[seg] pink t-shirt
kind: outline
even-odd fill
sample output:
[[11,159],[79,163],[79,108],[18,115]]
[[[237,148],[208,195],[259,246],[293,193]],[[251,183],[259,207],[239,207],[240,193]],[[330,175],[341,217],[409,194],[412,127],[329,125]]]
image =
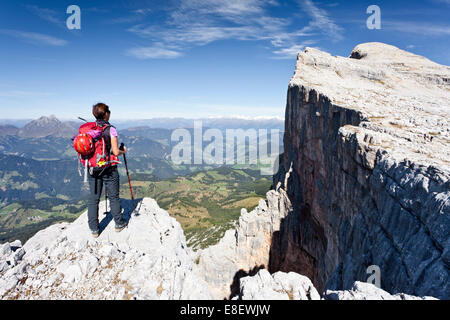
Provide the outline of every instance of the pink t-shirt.
[[[93,139],[97,139],[101,137],[102,131],[100,130],[91,130],[86,133],[91,136]],[[110,136],[113,137],[118,137],[118,135],[117,131],[114,127],[110,127]]]
[[118,135],[117,131],[114,127],[110,127],[110,133],[111,137],[118,137]]

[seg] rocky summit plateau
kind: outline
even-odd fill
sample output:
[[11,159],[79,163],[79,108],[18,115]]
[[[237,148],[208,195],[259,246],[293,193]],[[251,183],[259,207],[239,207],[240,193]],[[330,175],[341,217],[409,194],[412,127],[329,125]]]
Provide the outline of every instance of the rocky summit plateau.
[[[89,234],[86,212],[72,223],[57,224],[40,231],[23,245],[18,241],[0,245],[0,298],[5,299],[249,299],[333,300],[364,299],[400,300],[449,298],[450,235],[450,68],[392,46],[380,43],[366,43],[357,46],[346,59],[311,48],[299,53],[295,72],[288,86],[285,118],[284,151],[280,157],[279,170],[274,176],[272,188],[251,212],[243,209],[234,229],[228,230],[217,244],[195,251],[188,247],[181,225],[152,199],[144,198],[134,205],[123,199],[122,205],[130,226],[116,234],[110,215],[102,215],[101,234],[96,240]],[[368,269],[375,266],[379,271],[379,286],[370,283]],[[106,210],[102,201],[99,212]]]

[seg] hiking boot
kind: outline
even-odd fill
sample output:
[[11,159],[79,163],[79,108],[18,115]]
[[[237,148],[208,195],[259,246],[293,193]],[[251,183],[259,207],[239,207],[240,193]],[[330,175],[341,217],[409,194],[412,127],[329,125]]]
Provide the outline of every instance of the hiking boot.
[[116,232],[120,232],[121,231],[126,227],[127,227],[128,223],[126,222],[122,222],[124,223],[120,225],[116,225],[115,230]]
[[99,232],[98,231],[95,231],[91,232],[91,233],[94,238],[98,238],[99,236]]

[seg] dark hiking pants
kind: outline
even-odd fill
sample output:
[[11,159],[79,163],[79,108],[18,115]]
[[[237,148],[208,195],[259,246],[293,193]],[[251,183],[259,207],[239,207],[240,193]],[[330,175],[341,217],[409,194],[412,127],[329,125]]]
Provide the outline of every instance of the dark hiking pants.
[[98,206],[102,192],[103,184],[105,184],[110,205],[110,210],[115,222],[116,226],[123,225],[124,221],[122,217],[122,211],[119,194],[119,174],[116,166],[109,167],[99,176],[93,175],[95,176],[88,175],[89,179],[90,194],[88,202],[88,224],[91,232],[99,232]]

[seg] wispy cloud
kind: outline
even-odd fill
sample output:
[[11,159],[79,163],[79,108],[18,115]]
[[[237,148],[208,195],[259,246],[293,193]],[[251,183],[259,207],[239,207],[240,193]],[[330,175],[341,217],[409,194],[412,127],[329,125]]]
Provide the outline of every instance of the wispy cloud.
[[154,10],[147,8],[140,8],[142,9],[137,9],[130,11],[128,15],[110,19],[105,22],[108,24],[121,24],[132,23],[136,23],[143,20],[146,16],[152,12]]
[[127,51],[127,55],[135,57],[139,59],[167,59],[181,57],[182,53],[177,51],[164,48],[156,46],[151,46],[153,47],[139,47],[130,49]]
[[336,25],[325,10],[319,8],[310,0],[300,3],[300,8],[306,12],[311,21],[305,21],[306,25],[298,29],[293,26],[293,18],[287,17],[277,17],[272,14],[269,9],[280,5],[276,0],[179,0],[172,6],[163,8],[168,18],[162,23],[141,23],[128,28],[128,31],[154,43],[160,43],[156,48],[152,45],[128,50],[127,54],[135,57],[160,58],[166,56],[147,52],[163,52],[162,48],[168,50],[167,58],[181,57],[183,51],[195,46],[202,46],[216,41],[225,40],[258,41],[268,41],[273,48],[272,52],[275,56],[283,58],[292,56],[294,51],[304,47],[305,38],[324,34],[337,41],[342,38],[341,33],[342,29]]
[[55,37],[44,34],[32,32],[28,32],[16,30],[4,29],[0,29],[0,33],[9,36],[14,37],[26,42],[39,45],[62,46],[69,44],[66,40],[57,38]]
[[277,5],[276,1],[270,0],[184,0],[178,2],[169,12],[168,18],[164,26],[159,25],[137,25],[128,30],[144,37],[154,39],[163,39],[168,43],[185,43],[196,45],[204,45],[214,41],[227,39],[248,40],[253,40],[268,39],[275,33],[281,32],[283,28],[291,23],[286,19],[278,18],[270,16],[265,12],[265,7],[270,6]]
[[382,28],[385,28],[386,30],[393,31],[416,34],[426,36],[450,36],[450,25],[444,25],[424,23],[419,22],[403,21],[390,21],[382,20]]
[[275,59],[291,59],[296,57],[299,52],[305,49],[305,47],[313,45],[318,42],[314,40],[308,40],[298,44],[294,45],[290,47],[283,48],[273,51],[276,55]]
[[325,10],[320,8],[314,4],[312,0],[299,0],[298,2],[300,5],[311,18],[313,20],[309,23],[309,27],[312,29],[318,28],[319,29],[333,40],[335,41],[343,39],[343,29],[335,23],[333,19],[329,17],[329,14]]
[[[294,17],[278,17],[273,14],[272,8],[280,5],[276,0],[177,0],[174,6],[164,7],[168,18],[162,23],[141,23],[128,28],[128,31],[153,42],[159,43],[158,49],[165,48],[174,53],[166,56],[170,58],[182,56],[183,51],[195,46],[202,46],[219,40],[264,41],[269,42],[272,48],[272,53],[277,58],[291,58],[306,45],[316,43],[310,38],[324,35],[335,41],[342,39],[342,30],[330,17],[328,12],[314,4],[311,0],[298,1],[299,8],[306,12],[309,20],[304,21],[305,25],[302,27],[294,26]],[[153,49],[153,45],[131,49],[140,52],[147,52],[149,47]],[[132,55],[137,57],[142,55]]]
[[110,12],[110,8],[105,8],[93,7],[89,7],[87,8],[83,7],[83,12],[87,12],[100,13],[108,13]]
[[63,16],[58,12],[54,10],[46,8],[42,8],[35,5],[26,5],[25,7],[32,13],[39,17],[40,18],[46,21],[62,27],[65,25],[64,22]]
[[166,44],[172,44],[180,46],[183,44],[192,45],[205,45],[215,41],[228,39],[245,40],[254,40],[263,39],[263,37],[258,30],[251,26],[236,26],[232,27],[208,25],[201,23],[185,26],[177,26],[171,29],[165,29],[158,26],[153,26],[137,25],[128,30],[142,37],[151,39],[157,41],[163,40]]

